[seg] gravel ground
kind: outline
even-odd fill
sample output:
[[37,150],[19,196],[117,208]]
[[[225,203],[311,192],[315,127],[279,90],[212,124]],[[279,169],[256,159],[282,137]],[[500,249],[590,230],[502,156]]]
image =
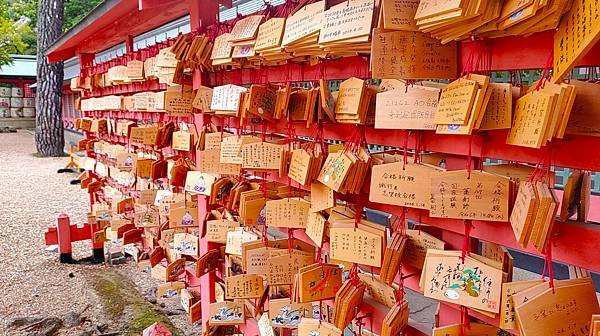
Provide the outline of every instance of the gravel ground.
[[[136,284],[141,295],[147,290],[157,285],[147,274],[140,273],[132,262],[121,266],[93,265],[67,265],[59,263],[57,253],[45,251],[44,233],[48,227],[55,226],[56,217],[63,212],[69,215],[72,223],[84,223],[88,206],[87,193],[76,185],[69,185],[75,174],[57,174],[56,170],[64,167],[68,158],[36,158],[33,154],[35,150],[33,135],[25,130],[17,133],[0,134],[0,211],[0,299],[0,335],[27,335],[22,331],[14,332],[6,325],[18,317],[57,317],[68,324],[70,314],[80,314],[86,321],[69,328],[65,325],[57,335],[84,335],[83,331],[97,326],[108,325],[109,330],[124,330],[127,326],[127,315],[118,321],[109,317],[103,308],[100,297],[91,284],[95,273],[111,271],[124,275]],[[73,258],[78,259],[91,256],[90,241],[73,244]],[[185,314],[171,318],[175,325],[181,329],[183,335],[192,334],[192,330],[187,324]],[[167,302],[160,300],[167,309],[175,309],[177,298]]]

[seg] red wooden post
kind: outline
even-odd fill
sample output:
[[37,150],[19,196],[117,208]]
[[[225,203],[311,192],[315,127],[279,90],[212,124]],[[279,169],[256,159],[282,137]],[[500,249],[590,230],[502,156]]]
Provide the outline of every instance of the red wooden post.
[[72,254],[71,238],[70,225],[70,218],[65,214],[63,213],[58,216],[57,221],[57,231],[59,250],[60,255],[59,259],[61,263],[73,263]]
[[128,53],[132,53],[134,48],[134,44],[133,40],[134,40],[132,35],[128,35],[126,40],[125,42],[126,52]]
[[97,263],[100,263],[105,261],[104,252],[104,239],[98,239],[98,241],[96,241],[95,236],[95,232],[99,231],[101,227],[97,224],[91,224],[90,222],[90,230],[92,246],[93,257],[93,261]]
[[[218,3],[215,1],[207,1],[193,0],[189,2],[190,24],[191,30],[195,31],[208,26],[217,20],[218,10]],[[210,318],[209,309],[210,304],[215,301],[215,288],[216,276],[214,270],[200,278],[200,287],[202,320],[202,326],[204,330],[208,330],[208,322]],[[208,210],[208,201],[206,197],[198,197],[198,206],[199,218],[204,218]],[[202,237],[199,242],[199,251],[200,255],[207,253],[210,249],[215,248],[215,244],[208,241]],[[194,69],[193,87],[196,88],[203,84],[202,75],[198,69]],[[204,124],[203,115],[196,114],[194,117],[194,124],[200,129]],[[199,224],[201,231],[204,224],[201,220]],[[195,157],[201,160],[198,150]]]

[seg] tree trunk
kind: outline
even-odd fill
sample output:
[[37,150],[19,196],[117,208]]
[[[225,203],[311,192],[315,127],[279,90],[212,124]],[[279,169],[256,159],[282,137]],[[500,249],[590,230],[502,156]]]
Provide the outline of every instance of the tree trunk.
[[64,135],[62,117],[63,62],[49,63],[45,54],[46,49],[61,36],[63,23],[63,0],[38,0],[38,7],[37,44],[38,48],[37,59],[36,130],[35,139],[38,152],[44,157],[64,155]]

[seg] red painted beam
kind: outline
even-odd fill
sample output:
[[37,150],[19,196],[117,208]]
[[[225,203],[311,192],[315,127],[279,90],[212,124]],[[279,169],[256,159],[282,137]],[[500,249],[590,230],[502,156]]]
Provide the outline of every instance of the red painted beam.
[[167,1],[151,1],[156,6],[138,11],[138,0],[123,0],[101,15],[94,21],[88,23],[70,38],[54,48],[47,56],[51,62],[68,59],[78,53],[96,53],[123,42],[127,40],[127,36],[136,36],[184,16],[188,13],[188,3],[184,1],[171,0]]
[[[81,227],[76,226],[78,225],[72,224],[74,225],[70,225],[70,242],[80,241],[84,240],[91,239],[91,228],[90,224],[86,224]],[[58,233],[57,228],[53,227],[48,229],[48,230],[44,235],[46,245],[54,245],[59,243],[58,238]]]
[[237,85],[255,83],[271,83],[295,81],[317,81],[320,79],[332,80],[337,79],[346,79],[350,77],[370,78],[369,61],[367,57],[356,56],[354,57],[348,57],[335,60],[325,60],[322,64],[311,65],[308,63],[292,63],[287,65],[275,67],[263,67],[259,69],[250,69],[228,70],[214,72],[209,74],[209,86],[215,86],[225,84],[235,84]]
[[[600,156],[589,154],[590,148],[600,148],[600,137],[569,135],[563,139],[554,139],[551,145],[538,149],[509,145],[505,143],[507,131],[500,130],[484,132],[475,136],[459,135],[447,135],[437,134],[432,131],[421,131],[424,150],[446,154],[468,156],[470,150],[472,157],[477,158],[481,157],[486,158],[508,160],[536,164],[543,158],[547,150],[551,147],[553,165],[557,167],[568,167],[596,171],[600,171]],[[366,140],[370,144],[398,147],[403,148],[408,132],[403,130],[388,130],[365,127]],[[324,124],[324,138],[334,140],[347,140],[357,126],[348,124]],[[268,132],[285,134],[286,121],[268,124]],[[297,135],[304,136],[313,136],[313,129],[306,128],[303,123],[294,123]],[[408,148],[413,150],[416,146],[416,133],[408,134]],[[213,117],[213,123],[220,125],[227,125],[227,119]],[[231,125],[235,128],[236,121],[232,120]]]
[[170,4],[177,2],[182,2],[179,0],[138,0],[138,11],[140,11],[159,8],[164,6]]
[[[600,272],[600,260],[597,256],[597,245],[600,234],[600,227],[595,224],[585,224],[571,221],[565,222],[555,221],[555,234],[552,239],[553,248],[552,255],[555,260],[564,263],[581,267],[594,272]],[[506,222],[473,221],[473,227],[471,231],[471,237],[491,242],[521,251],[540,256],[543,255],[533,247],[522,248],[516,241],[510,223]],[[408,212],[408,219],[418,221],[420,217],[422,223],[462,235],[464,231],[464,225],[463,220],[456,219],[438,218],[429,217],[428,211],[410,208]],[[400,214],[401,207],[376,203],[369,203],[367,207],[394,214]],[[599,204],[600,198],[595,197],[593,204]]]
[[[554,31],[550,30],[531,35],[526,37],[522,36],[512,36],[489,39],[485,40],[491,54],[491,70],[509,70],[532,69],[539,69],[543,68],[549,56],[553,51],[554,35]],[[600,43],[598,43],[584,56],[577,66],[585,66],[600,65]],[[459,67],[462,71],[469,56],[473,45],[472,41],[462,41],[459,53],[460,57],[460,62]]]
[[63,49],[55,51],[47,56],[49,62],[52,63],[68,59],[75,56],[76,54],[77,48],[74,46],[70,47],[67,47]]

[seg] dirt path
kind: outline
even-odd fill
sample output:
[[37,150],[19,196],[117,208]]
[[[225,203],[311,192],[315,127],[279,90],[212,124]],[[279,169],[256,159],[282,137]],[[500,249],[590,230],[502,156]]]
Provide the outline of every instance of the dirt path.
[[[157,285],[148,275],[139,273],[132,263],[113,267],[104,265],[68,265],[60,264],[56,253],[45,251],[44,233],[48,227],[55,225],[56,217],[62,212],[69,215],[72,223],[80,224],[84,222],[88,208],[87,194],[77,186],[68,183],[76,174],[56,174],[57,170],[65,165],[67,158],[37,158],[32,155],[35,151],[32,133],[23,131],[10,134],[0,134],[0,266],[0,332],[7,335],[38,335],[48,323],[63,324],[54,334],[59,335],[98,335],[109,332],[127,335],[135,322],[148,323],[146,319],[159,319],[165,316],[161,310],[155,315],[148,313],[163,305],[172,312],[174,323],[184,331],[180,334],[192,334],[192,328],[187,326],[186,317],[176,310],[176,299],[157,305],[149,304],[141,293]],[[91,255],[89,242],[74,243],[73,257],[78,259]],[[119,295],[124,307],[117,315],[111,312],[110,305],[119,301],[111,299],[111,295]],[[58,318],[51,321],[38,321],[50,317]],[[15,322],[26,325],[14,326]],[[114,292],[103,290],[113,288]],[[128,287],[122,290],[118,287]]]

